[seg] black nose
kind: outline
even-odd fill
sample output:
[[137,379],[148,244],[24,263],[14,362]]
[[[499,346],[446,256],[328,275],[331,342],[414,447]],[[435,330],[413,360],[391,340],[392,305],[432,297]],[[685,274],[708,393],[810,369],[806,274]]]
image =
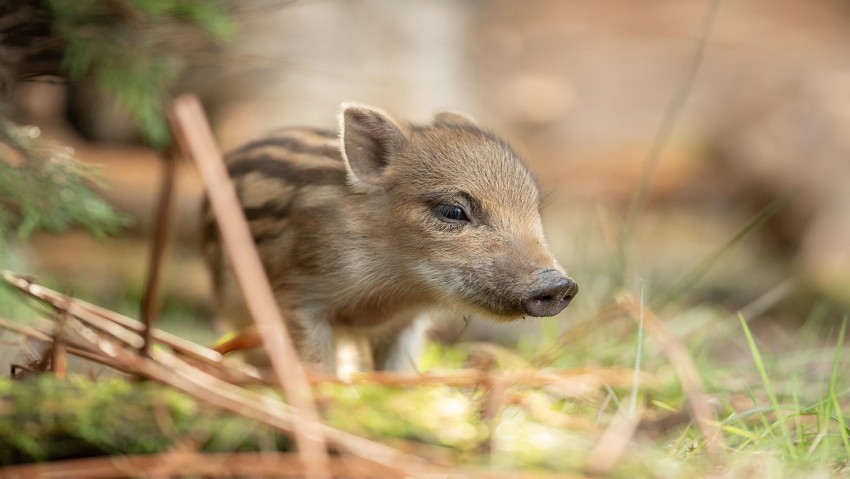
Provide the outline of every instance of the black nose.
[[561,275],[558,271],[549,270],[540,274],[537,281],[531,286],[528,298],[523,303],[523,308],[526,313],[535,317],[544,317],[553,316],[565,309],[578,292],[578,285],[571,278]]

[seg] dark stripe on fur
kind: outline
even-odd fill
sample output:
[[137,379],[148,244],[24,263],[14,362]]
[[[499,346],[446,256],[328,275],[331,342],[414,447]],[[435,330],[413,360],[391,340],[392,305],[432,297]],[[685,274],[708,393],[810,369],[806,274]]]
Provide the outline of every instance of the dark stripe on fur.
[[292,208],[294,201],[294,195],[287,203],[281,204],[275,201],[270,201],[260,206],[254,207],[247,207],[243,208],[246,218],[250,221],[259,219],[272,217],[275,218],[286,218],[289,214]]
[[329,138],[329,139],[334,138],[334,139],[339,137],[339,133],[337,131],[322,129],[315,129],[310,131],[322,137]]
[[281,235],[280,232],[272,232],[268,233],[261,234],[257,233],[253,235],[254,242],[258,245],[265,242],[274,240],[280,238]]
[[343,168],[322,167],[302,168],[271,156],[263,156],[246,158],[233,163],[227,168],[231,177],[236,177],[253,172],[259,173],[271,178],[279,179],[295,185],[343,185],[346,180],[346,172]]
[[218,229],[217,224],[214,219],[204,221],[202,228],[202,242],[206,243],[214,241],[217,239]]
[[249,143],[231,152],[229,156],[241,155],[249,152],[253,150],[268,147],[277,147],[294,153],[328,157],[341,160],[342,159],[339,147],[308,145],[294,139],[288,138],[279,138],[273,137],[259,140]]

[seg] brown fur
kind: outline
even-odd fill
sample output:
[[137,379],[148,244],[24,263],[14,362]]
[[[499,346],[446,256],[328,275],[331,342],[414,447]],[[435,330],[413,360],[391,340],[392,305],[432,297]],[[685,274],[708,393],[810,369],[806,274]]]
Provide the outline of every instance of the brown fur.
[[[478,314],[505,322],[521,317],[542,273],[566,278],[545,244],[539,215],[540,193],[531,174],[508,144],[460,114],[442,113],[428,125],[398,125],[384,113],[366,106],[344,105],[340,116],[340,134],[310,129],[285,129],[236,150],[227,157],[229,169],[284,317],[289,321],[301,357],[341,371],[344,354],[359,356],[360,366],[401,370],[414,356],[421,330],[418,319],[435,310],[459,314]],[[206,252],[214,273],[217,294],[228,315],[246,318],[223,260],[208,212]],[[446,205],[461,207],[470,221],[454,221],[439,213]],[[573,282],[563,293],[561,310],[576,291]]]

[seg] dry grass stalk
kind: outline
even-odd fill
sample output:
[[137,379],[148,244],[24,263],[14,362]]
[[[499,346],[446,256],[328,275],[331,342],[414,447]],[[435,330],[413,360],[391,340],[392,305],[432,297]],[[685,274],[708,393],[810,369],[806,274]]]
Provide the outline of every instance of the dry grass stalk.
[[587,456],[587,471],[595,476],[605,476],[619,462],[631,442],[642,416],[642,407],[634,411],[628,411],[622,407],[603,433],[596,445]]
[[623,294],[618,299],[618,303],[635,321],[639,321],[642,313],[645,328],[648,333],[658,344],[671,363],[679,380],[693,417],[705,441],[705,445],[708,452],[716,457],[723,440],[713,408],[703,387],[695,365],[686,348],[648,308],[644,307],[642,311],[639,302],[630,294]]
[[211,208],[215,215],[223,242],[247,306],[260,333],[276,377],[293,405],[299,411],[294,424],[295,441],[310,477],[328,477],[328,452],[320,426],[320,421],[304,369],[296,353],[285,323],[279,311],[231,181],[199,100],[195,96],[185,95],[176,99],[169,119],[183,153],[195,162],[205,185]]
[[[53,346],[59,334],[59,329],[53,324],[48,323],[38,326],[46,330],[45,331],[17,324],[4,319],[0,317],[0,328],[9,330],[17,333],[25,337],[50,345],[50,351],[54,350]],[[118,371],[130,373],[122,364],[108,357],[88,349],[83,348],[71,341],[69,341],[63,337],[61,341],[64,349],[66,353],[86,359],[112,368]],[[66,318],[64,321],[67,328],[73,328],[73,318]],[[54,371],[55,372],[56,359],[53,359]],[[76,326],[80,327],[78,323]]]
[[[58,310],[65,308],[75,317],[94,326],[98,324],[103,324],[103,319],[135,333],[142,333],[145,328],[143,324],[136,320],[75,298],[71,298],[58,292],[34,283],[30,278],[18,275],[8,271],[3,271],[3,278],[10,284],[18,288],[31,296],[47,303]],[[236,378],[242,378],[244,382],[254,382],[261,379],[255,368],[237,361],[230,360],[213,350],[158,329],[153,328],[150,333],[156,341],[171,348],[181,355],[224,371]],[[131,339],[125,332],[117,331],[121,336],[135,344],[139,339]]]
[[156,215],[154,239],[151,248],[146,284],[141,303],[141,318],[145,327],[143,333],[143,354],[149,357],[153,342],[152,331],[160,308],[159,293],[159,285],[161,281],[161,273],[163,261],[166,252],[172,224],[177,157],[173,147],[162,158],[164,167]]
[[[102,331],[132,347],[140,349],[142,345],[142,339],[137,335],[133,334],[121,325],[107,320],[101,315],[93,314],[85,308],[81,307],[79,302],[67,296],[34,283],[30,278],[19,276],[9,271],[3,271],[3,277],[10,284],[38,299],[42,299],[59,311],[66,310],[72,315],[78,318],[84,318],[94,327]],[[130,320],[139,325],[140,332],[143,328],[143,324]]]
[[74,346],[67,346],[67,352],[72,355],[103,365],[127,374],[132,374],[132,371],[128,370],[123,364],[101,354]]

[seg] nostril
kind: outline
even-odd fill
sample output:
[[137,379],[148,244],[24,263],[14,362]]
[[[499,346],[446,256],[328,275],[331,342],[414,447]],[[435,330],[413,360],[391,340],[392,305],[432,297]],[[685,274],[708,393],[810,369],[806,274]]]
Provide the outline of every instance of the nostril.
[[571,300],[577,295],[578,291],[578,286],[576,282],[568,278],[568,285],[565,289],[562,299],[567,300]]
[[530,293],[530,299],[526,300],[523,305],[524,310],[529,314],[536,317],[554,316],[564,309],[568,305],[578,292],[578,287],[574,280],[567,277],[561,276],[553,280],[546,281],[543,285]]

